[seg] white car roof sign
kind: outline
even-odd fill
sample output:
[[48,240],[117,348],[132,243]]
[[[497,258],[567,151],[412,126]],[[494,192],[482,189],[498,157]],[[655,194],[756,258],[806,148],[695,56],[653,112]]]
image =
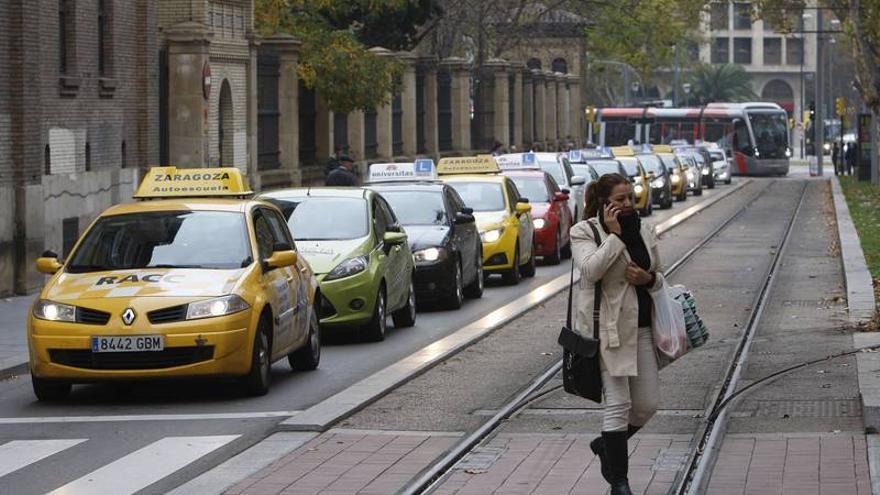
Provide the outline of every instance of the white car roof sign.
[[433,160],[429,159],[419,159],[414,162],[392,163],[378,163],[370,165],[369,169],[368,178],[368,183],[399,181],[430,181],[437,180],[437,175]]
[[503,170],[539,170],[540,168],[537,162],[537,156],[531,152],[519,153],[502,155],[495,157],[499,167]]

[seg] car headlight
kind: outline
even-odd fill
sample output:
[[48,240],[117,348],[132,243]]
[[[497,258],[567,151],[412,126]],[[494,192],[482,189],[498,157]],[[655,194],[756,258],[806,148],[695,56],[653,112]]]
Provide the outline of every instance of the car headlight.
[[674,184],[678,184],[681,180],[681,178],[678,174],[674,174],[671,178],[671,182]]
[[643,193],[644,189],[642,185],[640,184],[636,184],[634,187],[634,191],[636,195],[640,195]]
[[665,186],[665,179],[662,177],[660,177],[655,179],[652,183],[652,187],[655,188],[661,188]]
[[785,156],[788,158],[790,158],[792,155],[791,149],[790,148],[786,148],[785,152]]
[[354,275],[364,271],[368,265],[368,260],[366,256],[359,256],[350,258],[342,262],[332,269],[324,278],[324,280],[336,280]]
[[191,320],[207,318],[224,316],[246,310],[251,306],[237,295],[228,295],[220,297],[192,303],[188,304],[186,319]]
[[483,242],[495,242],[500,239],[503,232],[503,228],[497,228],[495,229],[491,229],[483,232],[482,231],[480,235]]
[[426,249],[415,251],[413,255],[416,262],[431,262],[446,258],[447,254],[446,248],[438,247],[432,247]]
[[543,229],[546,225],[546,220],[542,218],[537,218],[533,220],[533,224],[535,229]]
[[76,322],[76,310],[75,306],[40,299],[35,305],[33,309],[33,314],[36,318],[49,321],[53,321]]
[[702,175],[709,175],[709,173],[710,169],[708,167],[704,167],[702,170]]
[[687,173],[687,177],[689,181],[693,181],[694,180],[694,176],[693,172],[689,171]]
[[827,151],[828,151],[832,148],[831,147],[830,143],[826,143],[828,142],[824,143],[823,148]]

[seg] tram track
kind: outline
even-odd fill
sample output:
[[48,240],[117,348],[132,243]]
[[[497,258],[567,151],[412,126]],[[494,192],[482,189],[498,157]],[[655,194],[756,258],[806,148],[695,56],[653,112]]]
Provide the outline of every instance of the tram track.
[[[405,495],[430,493],[444,481],[445,477],[463,457],[477,447],[506,421],[539,399],[561,388],[561,385],[544,388],[561,370],[562,361],[558,360],[509,401],[499,408],[495,414],[451,448],[443,457],[421,472],[418,476],[397,493]],[[770,189],[779,183],[775,181],[756,193],[731,215],[701,239],[666,269],[665,274],[669,278],[747,211]],[[736,390],[729,388],[737,382],[729,379],[734,371],[738,374],[744,363],[743,349],[747,349],[745,341],[750,341],[759,318],[755,317],[759,306],[754,303],[748,326],[742,333],[739,344],[724,379],[724,385],[718,391],[704,417],[710,418],[718,406],[726,406],[725,399]],[[710,425],[708,421],[701,427],[700,442],[693,450],[688,460],[686,473],[695,472],[690,466],[710,465],[715,459],[702,456],[709,439],[715,421]],[[777,244],[777,249],[757,300],[764,301],[769,293],[769,286],[785,248],[785,244]],[[801,191],[798,204],[785,229],[783,240],[788,240],[806,191],[806,184]],[[691,486],[686,481],[690,476],[677,480],[675,493],[700,493],[696,492],[680,492],[680,487]]]

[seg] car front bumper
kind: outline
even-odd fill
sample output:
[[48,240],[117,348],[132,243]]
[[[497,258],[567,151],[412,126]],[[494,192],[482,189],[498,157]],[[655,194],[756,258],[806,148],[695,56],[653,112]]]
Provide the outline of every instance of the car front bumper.
[[319,283],[321,294],[324,299],[321,304],[321,314],[320,323],[322,327],[331,327],[358,326],[366,323],[372,318],[378,292],[378,282],[381,278],[369,266],[366,270],[352,276],[329,281],[323,280],[323,276],[319,277]]

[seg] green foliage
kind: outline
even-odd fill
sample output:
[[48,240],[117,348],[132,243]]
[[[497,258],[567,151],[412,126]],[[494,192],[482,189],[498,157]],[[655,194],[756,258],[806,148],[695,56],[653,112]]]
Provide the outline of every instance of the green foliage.
[[737,102],[754,100],[758,96],[753,92],[750,80],[750,76],[742,66],[734,64],[712,65],[706,64],[696,67],[691,76],[692,92],[698,104],[705,104],[709,102]]
[[840,183],[846,199],[854,223],[858,232],[869,269],[874,278],[880,278],[880,187],[868,182],[860,182],[851,177],[840,177]]
[[418,23],[428,19],[432,15],[421,8],[425,4],[434,4],[425,0],[255,0],[255,21],[257,32],[262,36],[283,33],[291,34],[302,42],[297,72],[306,87],[314,90],[334,112],[347,113],[356,110],[366,111],[388,103],[392,95],[400,90],[403,65],[391,57],[369,50],[359,37],[372,42],[380,38],[374,32],[388,30],[390,35],[384,38],[393,49],[406,48],[415,35]]

